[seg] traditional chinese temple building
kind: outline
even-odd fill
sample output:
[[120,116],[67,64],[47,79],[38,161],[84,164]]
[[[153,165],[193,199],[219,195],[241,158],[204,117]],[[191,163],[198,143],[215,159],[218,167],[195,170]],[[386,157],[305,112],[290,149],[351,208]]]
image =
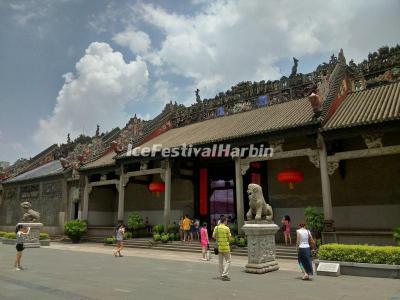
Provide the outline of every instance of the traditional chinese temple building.
[[[3,173],[0,190],[1,200],[0,228],[5,229],[15,225],[20,214],[19,203],[28,199],[41,214],[49,232],[61,232],[63,222],[77,217],[87,221],[90,235],[109,235],[117,220],[126,220],[129,213],[136,211],[154,223],[170,224],[177,221],[182,214],[188,214],[213,224],[221,214],[230,216],[242,226],[248,206],[246,188],[249,183],[256,183],[262,186],[265,199],[273,206],[275,223],[279,223],[283,215],[290,215],[295,224],[304,219],[304,208],[310,206],[319,207],[324,212],[325,220],[324,240],[329,242],[387,244],[392,243],[391,229],[399,225],[400,205],[400,45],[392,48],[382,47],[357,66],[352,60],[347,64],[342,51],[309,74],[298,74],[296,61],[290,76],[273,81],[243,82],[211,99],[202,99],[196,90],[196,102],[188,107],[170,102],[157,117],[149,121],[132,118],[123,130],[115,129],[109,133],[68,143],[60,146],[54,145],[31,160],[19,162],[20,167],[12,166]],[[183,145],[201,148],[219,146],[225,155],[219,155],[216,150],[207,157],[191,155],[165,158],[160,154],[163,149],[183,149]],[[252,145],[274,149],[272,155],[253,157],[230,156],[226,149],[227,145],[243,148]],[[159,147],[155,156],[130,155],[130,145],[137,149]]]

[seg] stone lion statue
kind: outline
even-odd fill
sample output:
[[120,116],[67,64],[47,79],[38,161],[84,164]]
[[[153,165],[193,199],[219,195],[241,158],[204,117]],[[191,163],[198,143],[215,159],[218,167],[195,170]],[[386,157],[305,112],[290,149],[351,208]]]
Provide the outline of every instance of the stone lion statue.
[[247,192],[248,193],[250,210],[247,213],[247,220],[263,220],[272,221],[273,217],[273,211],[271,206],[265,202],[263,195],[261,186],[254,184],[249,184]]
[[26,202],[21,203],[21,205],[20,205],[23,209],[24,210],[24,214],[22,220],[22,221],[26,222],[30,222],[34,223],[39,221],[40,219],[40,213],[36,211],[31,208],[32,207],[31,203],[26,201]]

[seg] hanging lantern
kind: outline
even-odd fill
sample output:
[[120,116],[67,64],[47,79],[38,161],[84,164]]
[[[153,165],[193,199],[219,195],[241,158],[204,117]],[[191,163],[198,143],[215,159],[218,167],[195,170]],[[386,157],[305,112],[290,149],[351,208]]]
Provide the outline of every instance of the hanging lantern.
[[277,176],[278,181],[282,183],[288,183],[289,185],[289,187],[292,191],[294,188],[294,184],[297,183],[302,182],[304,179],[304,175],[302,171],[295,169],[287,169],[278,173]]
[[148,187],[150,192],[156,193],[156,196],[159,197],[159,193],[165,191],[165,183],[161,182],[151,182]]

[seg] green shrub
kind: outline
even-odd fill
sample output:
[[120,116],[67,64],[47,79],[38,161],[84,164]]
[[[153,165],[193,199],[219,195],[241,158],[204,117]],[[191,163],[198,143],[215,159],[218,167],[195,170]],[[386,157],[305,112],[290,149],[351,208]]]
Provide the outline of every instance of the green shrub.
[[133,235],[132,232],[125,232],[124,235],[124,239],[131,239]]
[[0,231],[0,237],[4,237],[5,234],[7,234],[7,232]]
[[143,220],[139,213],[135,212],[129,214],[128,219],[128,227],[134,230],[142,228],[146,227],[145,226],[143,222]]
[[229,240],[229,243],[232,247],[232,245],[236,245],[237,243],[236,244],[236,240],[235,236],[231,236]]
[[324,227],[324,215],[323,213],[318,211],[317,208],[313,207],[307,207],[304,212],[305,217],[308,228],[312,231],[316,233],[319,233],[323,231]]
[[400,226],[394,229],[394,231],[393,236],[397,243],[400,245]]
[[7,233],[3,236],[5,239],[16,239],[16,233],[14,232],[9,232]]
[[181,234],[177,233],[175,235],[175,241],[180,241],[181,237],[180,239],[180,235]]
[[40,233],[39,240],[46,240],[50,239],[50,237],[48,233]]
[[175,239],[176,234],[174,233],[169,233],[169,240],[174,241]]
[[240,247],[245,247],[247,243],[247,242],[246,238],[242,237],[238,239],[238,241],[237,245]]
[[153,231],[154,233],[158,233],[160,234],[164,232],[164,225],[160,224],[155,225],[153,227]]
[[66,222],[64,226],[64,233],[75,243],[79,242],[80,238],[85,234],[87,230],[87,226],[86,223],[80,220],[73,220]]
[[169,235],[167,232],[166,234],[162,234],[161,236],[161,240],[163,243],[167,243],[169,240]]
[[175,233],[179,232],[179,225],[174,224],[170,224],[169,226],[168,224],[168,232],[171,233]]
[[228,226],[230,229],[232,235],[236,235],[238,232],[238,228],[237,224],[229,224],[229,226]]
[[357,245],[328,244],[327,244],[320,247],[318,253],[318,258],[322,260],[339,261],[362,263],[383,264],[400,265],[400,247],[390,246],[379,246]]
[[116,238],[114,237],[107,237],[109,238],[105,238],[104,241],[105,244],[114,244],[116,242]]
[[155,233],[153,236],[154,241],[160,241],[161,239],[161,235],[159,233]]

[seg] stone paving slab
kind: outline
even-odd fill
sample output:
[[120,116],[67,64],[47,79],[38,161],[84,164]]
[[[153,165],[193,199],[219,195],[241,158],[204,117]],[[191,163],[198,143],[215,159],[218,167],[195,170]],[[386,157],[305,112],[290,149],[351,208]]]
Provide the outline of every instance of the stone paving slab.
[[200,262],[194,253],[165,253],[143,249],[127,249],[125,257],[116,258],[111,255],[112,248],[89,244],[73,245],[52,244],[52,246],[24,250],[23,263],[27,269],[22,271],[15,271],[12,267],[15,251],[14,247],[0,244],[0,299],[26,299],[30,300],[43,299],[81,299],[85,300],[100,299],[203,299],[302,299],[306,300],[321,299],[377,299],[400,300],[400,281],[395,279],[368,278],[347,276],[333,277],[317,277],[312,281],[306,282],[301,280],[301,273],[294,266],[293,261],[287,264],[287,269],[283,265],[281,270],[263,275],[245,274],[242,262],[234,257],[231,272],[232,281],[224,282],[216,278],[217,270],[216,262]]

